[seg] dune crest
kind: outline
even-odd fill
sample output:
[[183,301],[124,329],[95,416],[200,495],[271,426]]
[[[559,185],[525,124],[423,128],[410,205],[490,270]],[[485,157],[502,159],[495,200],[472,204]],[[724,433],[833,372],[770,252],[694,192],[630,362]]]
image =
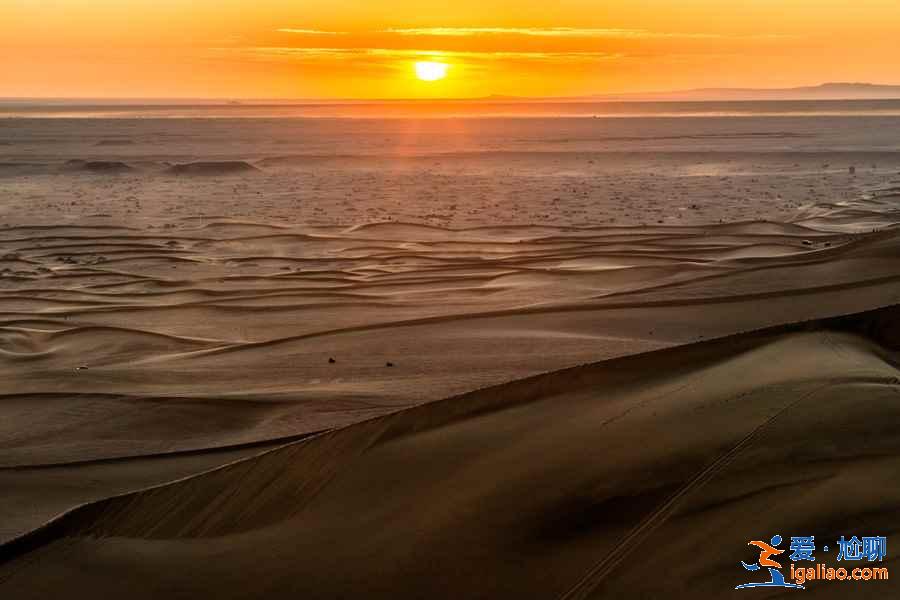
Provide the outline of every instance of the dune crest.
[[88,160],[74,159],[66,162],[65,165],[68,168],[90,172],[103,173],[125,173],[133,170],[134,168],[122,161],[100,160]]
[[216,175],[241,174],[249,172],[258,171],[259,169],[250,163],[243,161],[199,161],[195,162],[178,164],[173,165],[166,170],[170,173],[180,175]]
[[[743,575],[721,560],[761,527],[802,527],[811,516],[835,518],[830,498],[841,497],[839,528],[872,511],[874,499],[851,493],[860,467],[882,476],[897,463],[883,460],[884,452],[900,450],[896,437],[878,423],[900,416],[894,397],[900,378],[895,355],[900,343],[900,310],[896,306],[861,314],[791,325],[593,364],[492,387],[316,436],[178,482],[86,505],[3,548],[2,586],[23,599],[62,590],[61,585],[86,587],[112,594],[142,581],[150,571],[158,585],[181,590],[239,596],[251,591],[230,573],[240,572],[265,548],[268,597],[289,597],[300,588],[306,597],[365,596],[378,598],[433,597],[596,597],[624,593],[662,594],[670,580],[636,577],[641,569],[627,559],[646,544],[656,549],[649,558],[655,565],[680,548],[693,523],[727,519],[733,523],[712,539],[693,535],[691,551],[722,568],[698,580],[692,590],[715,596]],[[740,522],[749,498],[777,493],[772,484],[788,487],[811,483],[830,493],[787,503],[791,506]],[[877,455],[862,448],[809,442],[836,439],[848,428]],[[854,416],[855,399],[863,397],[877,418]],[[876,504],[900,503],[900,494],[884,489]],[[670,572],[686,580],[696,577],[691,562]],[[327,564],[354,564],[353,579]],[[791,457],[800,452],[809,463],[802,474]],[[137,586],[131,595],[152,597],[150,589]],[[212,545],[216,547],[217,561],[202,561]],[[698,414],[713,428],[692,425]],[[40,564],[27,559],[30,552],[41,552]],[[121,577],[97,577],[111,568]],[[441,578],[450,571],[465,577]],[[80,570],[70,569],[76,555]],[[790,512],[801,501],[804,511]]]

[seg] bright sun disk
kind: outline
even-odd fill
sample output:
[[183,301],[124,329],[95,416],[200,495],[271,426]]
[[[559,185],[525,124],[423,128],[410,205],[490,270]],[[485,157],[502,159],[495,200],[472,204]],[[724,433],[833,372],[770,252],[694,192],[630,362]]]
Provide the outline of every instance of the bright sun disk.
[[424,81],[436,81],[446,77],[449,65],[443,63],[427,61],[415,62],[415,71],[418,78]]

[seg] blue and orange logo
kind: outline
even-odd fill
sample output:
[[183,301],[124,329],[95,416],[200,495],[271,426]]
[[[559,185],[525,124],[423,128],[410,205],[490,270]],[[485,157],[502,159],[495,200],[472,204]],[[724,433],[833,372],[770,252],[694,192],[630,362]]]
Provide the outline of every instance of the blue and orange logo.
[[786,551],[777,547],[783,542],[779,534],[771,538],[770,544],[762,541],[751,541],[747,544],[759,549],[759,557],[756,563],[750,564],[742,561],[741,563],[745,570],[755,572],[767,567],[769,573],[770,581],[755,583],[748,583],[736,586],[736,589],[763,587],[773,587],[805,589],[804,586],[787,582],[781,570],[783,565],[771,558]]
[[[851,562],[879,563],[883,562],[887,553],[887,538],[883,536],[841,537],[836,543],[837,551],[836,564],[832,566],[822,562],[818,562],[815,555],[817,549],[815,536],[796,536],[791,538],[789,560],[791,561],[789,578],[785,578],[782,564],[775,558],[787,551],[778,547],[783,543],[782,535],[774,535],[768,543],[757,540],[751,541],[747,544],[760,552],[755,563],[740,562],[746,571],[759,572],[768,569],[768,581],[744,583],[734,589],[761,588],[771,588],[806,589],[805,584],[811,581],[869,581],[889,579],[888,568],[879,566],[839,566]],[[829,545],[821,548],[822,552],[829,553]]]

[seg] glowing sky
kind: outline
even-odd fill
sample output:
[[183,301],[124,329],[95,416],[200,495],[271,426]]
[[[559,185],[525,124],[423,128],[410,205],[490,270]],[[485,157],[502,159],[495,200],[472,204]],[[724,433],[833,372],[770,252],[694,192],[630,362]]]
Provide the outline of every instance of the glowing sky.
[[[122,97],[365,98],[468,97],[490,95],[550,96],[708,87],[782,87],[834,81],[869,81],[900,84],[900,1],[896,0],[584,0],[459,0],[427,3],[411,0],[0,0],[0,97]],[[446,78],[428,82],[416,77],[415,62],[442,62],[451,66]]]

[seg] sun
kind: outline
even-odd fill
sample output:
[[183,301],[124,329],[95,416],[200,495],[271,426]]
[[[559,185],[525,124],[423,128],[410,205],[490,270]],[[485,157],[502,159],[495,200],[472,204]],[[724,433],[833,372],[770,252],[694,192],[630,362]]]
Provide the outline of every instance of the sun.
[[417,77],[421,80],[430,82],[440,80],[446,77],[449,66],[445,63],[426,61],[416,62],[414,66]]

